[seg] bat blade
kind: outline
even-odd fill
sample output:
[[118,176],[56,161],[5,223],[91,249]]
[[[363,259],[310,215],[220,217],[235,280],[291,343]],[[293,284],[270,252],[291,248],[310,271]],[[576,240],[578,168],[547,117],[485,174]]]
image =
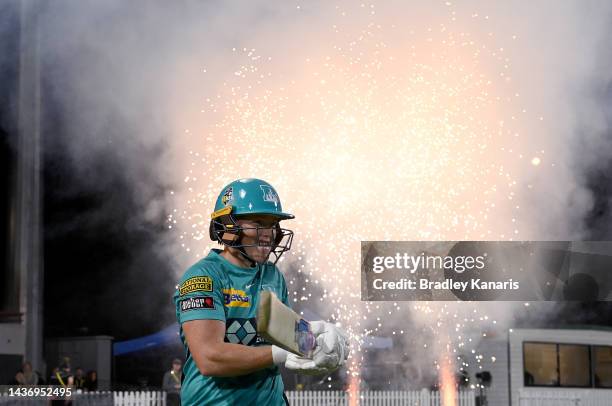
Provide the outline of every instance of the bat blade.
[[257,333],[267,341],[297,355],[310,358],[316,345],[316,341],[314,335],[311,330],[309,322],[301,317],[277,298],[275,294],[269,291],[261,291],[257,312]]

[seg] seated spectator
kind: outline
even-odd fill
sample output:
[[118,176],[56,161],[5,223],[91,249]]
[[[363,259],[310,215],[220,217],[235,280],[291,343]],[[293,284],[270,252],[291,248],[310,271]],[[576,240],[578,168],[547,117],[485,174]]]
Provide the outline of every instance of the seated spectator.
[[15,375],[13,379],[10,382],[9,380],[9,385],[15,386],[20,385],[24,385],[25,379],[24,375],[22,371],[18,371]]
[[30,362],[26,361],[27,362],[24,362],[22,366],[22,370],[24,378],[24,384],[27,385],[38,385],[39,383],[39,377],[37,373],[33,371],[32,366]]
[[64,357],[58,367],[54,368],[52,374],[50,378],[50,385],[58,385],[64,387],[71,386],[74,384],[74,380],[70,365],[70,357]]
[[86,381],[84,372],[82,368],[78,367],[77,367],[75,371],[74,380],[74,386],[76,390],[81,389],[81,390],[85,389],[85,381]]
[[88,391],[97,391],[98,388],[97,373],[95,370],[92,370],[87,373],[85,381],[85,389]]

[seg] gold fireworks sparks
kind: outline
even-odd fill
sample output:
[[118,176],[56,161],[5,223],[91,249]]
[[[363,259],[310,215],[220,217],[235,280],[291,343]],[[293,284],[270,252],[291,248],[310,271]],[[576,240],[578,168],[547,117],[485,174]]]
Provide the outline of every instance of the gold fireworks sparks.
[[[259,177],[275,185],[286,209],[297,217],[286,225],[296,231],[293,250],[281,260],[280,267],[291,264],[307,283],[298,287],[295,280],[288,280],[291,299],[296,302],[324,303],[334,320],[346,327],[360,345],[369,333],[411,337],[419,333],[402,326],[403,311],[415,315],[414,319],[435,335],[436,329],[453,332],[450,342],[431,342],[431,351],[442,351],[448,344],[451,357],[472,344],[471,332],[493,327],[494,321],[471,305],[374,303],[360,302],[360,240],[418,240],[517,239],[521,232],[513,219],[520,217],[520,207],[515,203],[518,167],[525,165],[539,166],[541,158],[521,159],[532,155],[514,126],[521,112],[515,112],[509,61],[502,46],[496,47],[467,32],[457,30],[457,14],[452,9],[444,18],[448,21],[424,28],[406,28],[384,23],[373,5],[361,5],[368,17],[360,30],[344,22],[351,9],[336,7],[338,21],[327,27],[330,40],[307,54],[295,53],[301,60],[300,69],[282,73],[284,55],[260,55],[254,48],[233,49],[232,77],[223,82],[217,94],[203,96],[200,122],[187,124],[198,132],[188,130],[190,163],[173,213],[168,216],[169,226],[178,228],[180,244],[195,257],[203,256],[212,245],[208,241],[208,214],[221,187],[237,177]],[[356,351],[348,373],[358,378],[360,354]],[[208,67],[201,75],[216,75]],[[323,293],[313,296],[314,289]]]

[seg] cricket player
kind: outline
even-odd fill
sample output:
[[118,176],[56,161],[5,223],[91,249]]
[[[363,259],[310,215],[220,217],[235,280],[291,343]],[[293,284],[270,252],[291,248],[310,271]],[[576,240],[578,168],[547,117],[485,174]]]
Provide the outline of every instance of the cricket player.
[[182,406],[201,405],[283,405],[288,404],[278,366],[283,365],[290,370],[304,374],[330,373],[345,363],[348,355],[348,341],[345,333],[334,325],[323,321],[313,321],[311,325],[317,344],[312,359],[303,358],[265,342],[256,334],[256,313],[260,292],[269,289],[285,304],[290,305],[284,276],[275,265],[282,254],[291,248],[293,232],[280,226],[280,221],[295,218],[290,214],[283,212],[280,200],[274,188],[267,182],[257,179],[239,179],[226,186],[217,198],[210,226],[210,238],[223,245],[223,250],[215,249],[188,269],[180,280],[174,298],[181,339],[186,351],[181,396]]

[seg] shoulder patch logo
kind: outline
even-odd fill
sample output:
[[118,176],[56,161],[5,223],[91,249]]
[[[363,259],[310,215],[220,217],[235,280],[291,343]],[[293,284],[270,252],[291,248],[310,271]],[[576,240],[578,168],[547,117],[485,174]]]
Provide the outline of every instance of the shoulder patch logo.
[[225,307],[250,307],[251,303],[250,302],[250,298],[244,291],[231,288],[229,289],[223,289],[224,301]]
[[213,298],[210,296],[197,296],[184,299],[179,302],[181,312],[184,312],[192,310],[205,309],[209,309],[214,310],[215,306]]
[[208,276],[202,276],[198,277],[193,277],[188,279],[180,286],[179,290],[180,296],[187,294],[200,291],[207,292],[212,292],[213,288],[213,283],[212,279]]
[[263,200],[269,202],[271,202],[277,205],[279,204],[279,200],[278,196],[272,188],[271,186],[267,185],[260,185],[261,190],[262,188],[263,194]]
[[223,204],[223,205],[227,205],[233,198],[233,187],[228,187],[224,192],[224,193],[221,199]]

